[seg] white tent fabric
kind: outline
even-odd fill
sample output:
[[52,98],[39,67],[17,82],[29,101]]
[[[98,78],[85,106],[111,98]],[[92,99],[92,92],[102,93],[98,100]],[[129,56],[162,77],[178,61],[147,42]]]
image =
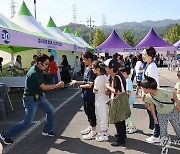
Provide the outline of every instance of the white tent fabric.
[[79,41],[71,32],[69,27],[67,26],[66,26],[63,32],[66,37],[77,45],[79,46],[76,46],[76,50],[80,50],[81,49],[85,51],[86,50],[86,46]]
[[78,31],[76,31],[75,35],[78,40],[88,48],[93,49],[93,47],[91,46],[85,41],[84,40],[80,35]]
[[[23,3],[18,14],[13,18],[13,21],[25,29],[29,31],[35,35],[42,36],[40,37],[45,37],[49,39],[49,38],[57,41],[61,42],[62,45],[63,43],[65,48],[64,48],[60,50],[66,50],[70,51],[74,50],[74,46],[73,44],[69,44],[65,43],[61,40],[52,34],[51,34],[39,23],[37,21],[31,14],[27,7],[24,2]],[[52,41],[45,40],[41,40],[38,42],[42,42],[43,45],[44,43],[49,45],[49,48],[52,48],[51,45],[54,45]],[[29,12],[28,16],[26,13],[26,12]]]
[[58,27],[47,27],[48,32],[51,33],[62,40],[67,41],[69,41],[69,43],[73,44],[74,43],[70,41],[64,34]]
[[92,48],[92,46],[91,46],[86,42],[84,41],[82,37],[77,37],[76,35],[76,39],[88,48]]

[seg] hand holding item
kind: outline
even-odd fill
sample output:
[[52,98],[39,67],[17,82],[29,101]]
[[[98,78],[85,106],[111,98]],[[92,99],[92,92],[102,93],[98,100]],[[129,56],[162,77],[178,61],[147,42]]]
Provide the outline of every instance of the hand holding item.
[[71,80],[71,83],[70,81],[69,86],[71,86],[75,84],[76,84],[77,81],[75,80]]
[[58,83],[58,87],[64,88],[64,83],[65,82],[61,81]]

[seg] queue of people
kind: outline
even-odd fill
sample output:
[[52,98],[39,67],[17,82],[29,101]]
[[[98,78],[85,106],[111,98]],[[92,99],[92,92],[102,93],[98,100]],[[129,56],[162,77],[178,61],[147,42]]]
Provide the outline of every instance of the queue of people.
[[[121,55],[117,54],[111,58],[108,57],[106,60],[99,60],[90,52],[83,53],[80,61],[82,61],[86,67],[84,72],[82,81],[75,80],[71,80],[68,70],[68,63],[66,55],[62,55],[62,62],[60,66],[57,66],[54,61],[54,57],[52,55],[50,58],[46,55],[37,56],[37,60],[28,72],[26,76],[26,81],[23,98],[23,104],[25,108],[25,119],[8,130],[1,133],[0,137],[5,144],[12,144],[13,142],[12,137],[19,133],[30,125],[36,113],[38,107],[43,108],[47,115],[47,123],[42,131],[42,135],[51,137],[55,135],[53,131],[52,132],[54,117],[54,108],[45,97],[43,90],[51,90],[57,88],[64,87],[67,83],[69,87],[77,83],[82,91],[84,111],[87,117],[89,124],[85,129],[81,131],[82,137],[83,139],[88,140],[94,139],[99,142],[105,141],[109,141],[108,122],[108,101],[116,98],[125,92],[129,97],[126,103],[130,106],[131,113],[128,118],[123,119],[114,123],[116,130],[116,141],[111,143],[112,146],[121,146],[126,144],[127,138],[127,133],[133,134],[137,131],[135,119],[136,119],[133,109],[133,105],[135,102],[135,95],[133,90],[132,79],[135,78],[137,83],[136,95],[139,94],[140,89],[142,89],[141,96],[148,113],[149,119],[149,125],[147,129],[143,130],[144,134],[152,134],[152,136],[144,140],[149,143],[158,143],[166,137],[168,137],[167,132],[167,121],[170,120],[176,133],[178,138],[180,138],[180,105],[179,101],[180,89],[179,82],[175,87],[176,93],[159,88],[159,82],[157,65],[154,60],[156,56],[156,50],[152,47],[148,47],[143,50],[142,54],[137,55],[137,58],[131,55],[131,61],[127,56],[124,62]],[[53,79],[52,84],[48,85],[44,83],[43,72],[45,69],[49,68]],[[57,74],[58,67],[62,68],[61,78],[63,81],[57,82]],[[100,128],[99,134],[97,131],[97,116]],[[135,76],[130,78],[131,68],[135,68],[132,74]],[[116,112],[119,114],[120,109],[116,107]],[[178,77],[180,78],[180,73],[178,73]]]

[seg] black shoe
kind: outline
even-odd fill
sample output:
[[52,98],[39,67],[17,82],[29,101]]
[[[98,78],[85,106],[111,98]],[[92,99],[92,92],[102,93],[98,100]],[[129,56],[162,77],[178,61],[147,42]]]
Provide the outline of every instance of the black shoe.
[[8,145],[13,144],[13,141],[9,138],[5,138],[3,134],[4,133],[0,134],[0,136],[1,140],[5,143],[4,144]]
[[[119,136],[116,134],[113,135],[117,138]],[[125,137],[125,141],[127,138],[127,134]]]
[[111,145],[114,146],[124,146],[125,144],[125,142],[121,142],[115,141],[117,142],[112,142]]
[[42,132],[42,135],[45,136],[54,137],[55,135],[55,133],[51,131],[52,132]]

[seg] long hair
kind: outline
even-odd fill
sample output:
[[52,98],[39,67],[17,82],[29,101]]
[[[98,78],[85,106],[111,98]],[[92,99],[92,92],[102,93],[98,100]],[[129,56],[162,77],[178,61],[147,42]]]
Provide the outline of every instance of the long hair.
[[66,55],[62,55],[63,59],[64,58],[62,62],[63,64],[64,65],[68,65],[66,66],[70,65],[68,63],[67,56]]

